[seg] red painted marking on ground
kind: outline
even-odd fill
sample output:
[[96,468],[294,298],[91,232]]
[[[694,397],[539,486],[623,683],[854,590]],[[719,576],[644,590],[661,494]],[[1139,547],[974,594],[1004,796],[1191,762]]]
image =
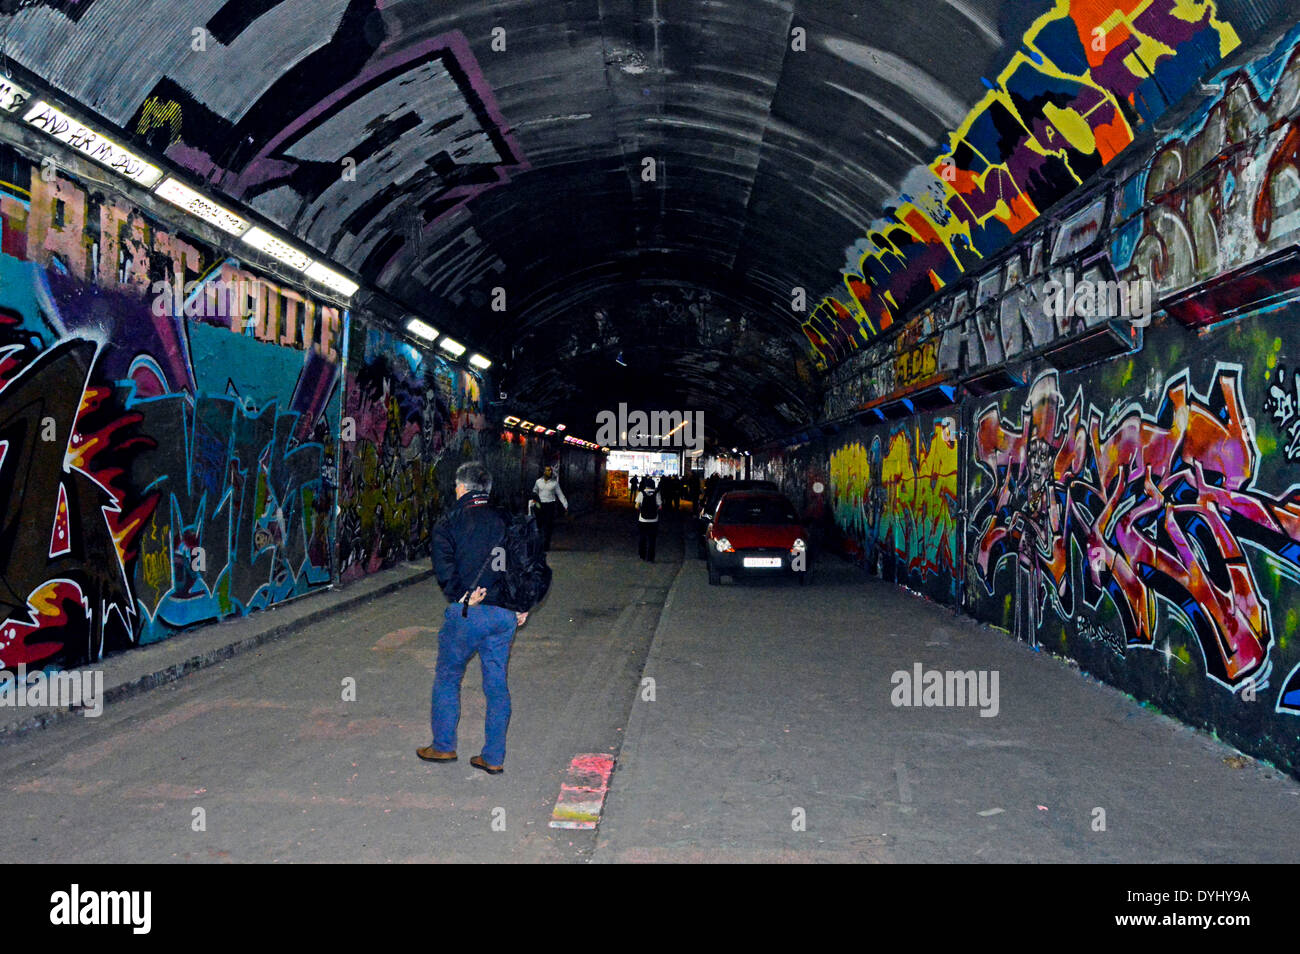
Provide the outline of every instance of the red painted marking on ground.
[[596,828],[599,821],[615,762],[612,756],[597,753],[579,755],[572,758],[565,780],[562,784],[549,825],[553,828],[588,830]]

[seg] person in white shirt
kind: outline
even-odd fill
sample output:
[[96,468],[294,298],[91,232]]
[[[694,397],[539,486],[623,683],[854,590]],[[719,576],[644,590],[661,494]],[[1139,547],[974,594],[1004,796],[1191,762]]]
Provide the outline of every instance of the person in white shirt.
[[635,505],[638,515],[639,541],[638,550],[640,558],[649,562],[655,562],[655,551],[659,514],[663,501],[654,481],[648,476],[642,479],[641,488],[636,497]]
[[543,534],[545,550],[549,551],[556,515],[557,502],[567,513],[568,509],[567,501],[551,466],[547,466],[535,483],[532,492],[539,505],[538,524]]

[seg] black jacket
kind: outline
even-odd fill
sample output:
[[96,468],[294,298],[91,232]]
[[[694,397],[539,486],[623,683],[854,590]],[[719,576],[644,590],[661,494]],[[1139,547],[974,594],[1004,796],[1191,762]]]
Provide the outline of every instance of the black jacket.
[[[489,505],[489,494],[467,493],[454,503],[435,526],[432,535],[432,562],[440,587],[449,602],[457,602],[470,588],[476,575],[495,547],[503,543],[506,524],[503,515]],[[503,572],[493,569],[490,561],[477,584],[488,589],[484,604],[498,605]]]

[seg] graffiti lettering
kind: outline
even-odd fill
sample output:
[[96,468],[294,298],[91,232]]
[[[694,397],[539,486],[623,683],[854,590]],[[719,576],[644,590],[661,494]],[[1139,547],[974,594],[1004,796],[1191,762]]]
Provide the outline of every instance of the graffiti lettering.
[[[1104,595],[1117,611],[1127,646],[1153,647],[1159,601],[1169,604],[1199,642],[1208,675],[1226,685],[1235,686],[1263,667],[1273,638],[1266,604],[1246,556],[1246,543],[1300,567],[1300,493],[1275,498],[1254,487],[1259,453],[1244,414],[1237,368],[1220,366],[1204,396],[1194,391],[1185,372],[1169,382],[1154,416],[1132,405],[1103,431],[1101,409],[1085,403],[1081,390],[1067,408],[1054,371],[1043,375],[1032,386],[1017,421],[1002,420],[995,405],[977,416],[975,462],[993,482],[973,513],[971,557],[979,577],[992,594],[994,574],[1003,563],[1013,563],[1016,573],[1016,630],[1022,638],[1035,639],[1043,602],[1050,599],[1065,618],[1074,617],[1077,599],[1095,613]],[[1071,544],[1082,557],[1081,573],[1072,573]]]

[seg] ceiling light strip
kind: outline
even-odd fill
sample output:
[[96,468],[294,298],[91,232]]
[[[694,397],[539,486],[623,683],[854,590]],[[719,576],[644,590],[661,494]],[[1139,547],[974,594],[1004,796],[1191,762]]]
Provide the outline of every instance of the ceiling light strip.
[[[153,191],[160,198],[183,211],[235,237],[348,299],[352,298],[361,287],[357,282],[214,200],[122,146],[113,139],[72,117],[42,99],[32,104],[23,117],[23,122],[133,182]],[[8,78],[0,75],[0,113],[16,113],[33,100],[33,94]],[[439,331],[418,319],[413,319],[405,326],[409,332],[431,341],[438,339]],[[457,359],[469,349],[454,339],[444,337],[439,348]],[[468,360],[472,366],[484,371],[492,366],[492,361],[479,353],[473,353]]]
[[96,131],[44,101],[39,99],[25,115],[23,121],[26,125],[39,130],[97,163],[146,188],[154,187],[164,175],[163,170],[126,149],[109,137]]

